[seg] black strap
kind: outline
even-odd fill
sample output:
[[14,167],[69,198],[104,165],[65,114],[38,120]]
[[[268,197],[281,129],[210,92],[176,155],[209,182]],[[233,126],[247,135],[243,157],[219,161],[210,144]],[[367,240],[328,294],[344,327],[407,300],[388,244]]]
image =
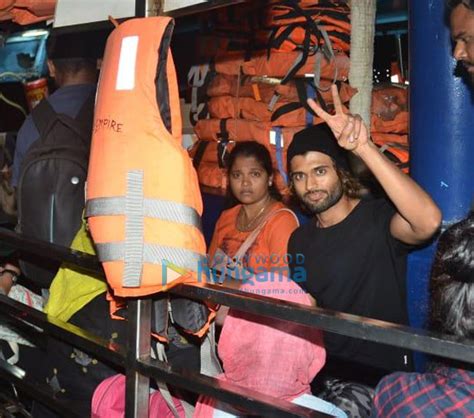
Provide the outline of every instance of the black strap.
[[219,123],[220,129],[221,130],[217,133],[217,137],[219,141],[229,142],[229,133],[227,129],[226,125],[228,118],[223,118],[225,119],[221,119]]
[[81,124],[81,125],[85,126],[90,123],[92,129],[92,122],[94,114],[95,96],[95,90],[87,98],[83,104],[76,117],[75,120]]
[[280,27],[275,27],[272,31],[268,43],[267,56],[267,60],[270,56],[270,53],[272,48],[276,49],[280,48],[284,41],[288,40],[291,34],[296,28],[300,27],[305,28],[304,24],[298,23],[293,23],[287,26],[286,26],[284,30],[280,32],[280,34],[276,37],[277,32],[282,28]]
[[273,112],[271,118],[271,122],[275,121],[280,117],[287,113],[289,113],[303,107],[303,105],[299,102],[291,102],[281,106]]
[[86,144],[90,143],[90,139],[92,130],[93,116],[94,109],[95,91],[86,98],[75,119],[65,114],[56,112],[47,99],[43,99],[33,110],[31,114],[34,123],[41,137],[46,137],[49,132],[54,125],[56,121],[60,121],[73,130],[84,140]]
[[406,163],[400,163],[396,164],[398,168],[402,170],[406,168],[409,168],[409,162],[404,162]]
[[220,168],[226,167],[226,158],[227,146],[230,141],[229,137],[229,133],[226,126],[228,119],[220,119],[220,130],[217,134],[218,139],[217,156],[217,160]]
[[299,56],[287,73],[281,81],[282,86],[289,81],[294,78],[297,73],[305,64],[310,54],[310,45],[311,35],[309,31],[305,31],[305,37],[303,43],[302,49]]
[[228,157],[227,150],[227,146],[229,143],[229,141],[220,141],[218,142],[217,151],[217,161],[220,169],[221,168],[226,168],[227,166],[227,155]]
[[[207,118],[209,114],[208,102],[209,98],[207,95],[208,86],[215,77],[217,73],[215,69],[215,64],[212,60],[209,63],[209,69],[203,82],[203,85],[199,87],[192,87],[197,89],[196,106],[197,112],[189,111],[189,120],[192,126],[195,126],[198,121]],[[200,108],[199,106],[203,104],[205,105]]]
[[201,162],[204,155],[206,149],[209,144],[209,141],[200,141],[197,143],[197,147],[196,152],[193,158],[193,165],[196,170],[197,170]]
[[208,102],[207,100],[204,102],[199,103],[199,105],[203,103],[204,103],[200,111],[194,113],[192,112],[189,113],[189,120],[192,126],[195,126],[199,120],[207,119],[209,112],[208,106]]
[[[338,5],[340,10],[335,10],[333,5],[328,5],[328,7],[324,7],[322,4],[318,4],[313,7],[305,7],[305,11],[309,16],[318,15],[322,13],[327,16],[331,17],[336,20],[343,21],[349,23],[350,21],[350,9],[348,4],[342,4],[342,3]],[[280,5],[294,9],[289,9],[287,13],[272,18],[276,21],[280,20],[293,19],[301,16],[300,12],[293,8],[293,3],[288,1],[283,1],[280,3],[274,4],[274,8]]]
[[327,104],[318,88],[314,84],[311,80],[303,80],[303,82],[300,80],[295,80],[296,88],[297,88],[298,96],[301,102],[304,106],[306,110],[316,116],[315,112],[311,108],[307,103],[308,96],[307,92],[306,85],[311,87],[315,92],[315,98],[318,103],[324,111],[329,112]]
[[31,114],[33,121],[41,137],[45,136],[49,131],[52,125],[56,120],[58,115],[47,99],[43,99],[33,110]]
[[299,102],[294,102],[288,103],[280,107],[273,112],[271,117],[271,121],[273,122],[283,115],[289,113],[298,109],[302,107],[308,112],[315,116],[316,116],[315,112],[312,109],[307,103],[308,96],[307,93],[306,86],[309,85],[314,89],[316,93],[316,97],[317,101],[323,109],[327,112],[328,110],[327,105],[318,89],[315,88],[310,82],[303,79],[295,79],[295,83],[299,99]]

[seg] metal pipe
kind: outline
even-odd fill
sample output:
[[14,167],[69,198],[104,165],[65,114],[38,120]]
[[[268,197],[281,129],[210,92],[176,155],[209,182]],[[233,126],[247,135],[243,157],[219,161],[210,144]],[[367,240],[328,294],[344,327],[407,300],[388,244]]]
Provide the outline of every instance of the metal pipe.
[[150,378],[136,371],[136,363],[138,360],[145,361],[149,360],[150,356],[151,320],[151,299],[130,299],[127,304],[128,334],[128,348],[126,370],[126,418],[148,418],[149,392]]
[[401,40],[401,36],[402,35],[399,34],[395,35],[396,40],[397,54],[398,62],[402,79],[401,81],[403,81],[406,79],[404,66],[403,53],[403,49]]

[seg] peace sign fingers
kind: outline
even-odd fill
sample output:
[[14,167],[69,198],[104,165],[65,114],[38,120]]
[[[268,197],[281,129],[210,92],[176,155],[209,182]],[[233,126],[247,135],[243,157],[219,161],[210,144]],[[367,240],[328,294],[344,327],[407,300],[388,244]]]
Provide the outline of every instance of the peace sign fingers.
[[331,87],[331,91],[333,99],[334,106],[336,115],[340,114],[344,114],[343,106],[342,105],[337,86],[336,84],[332,84]]
[[316,114],[320,118],[327,123],[328,123],[332,116],[321,108],[316,102],[315,100],[311,99],[307,99],[307,103],[310,107]]

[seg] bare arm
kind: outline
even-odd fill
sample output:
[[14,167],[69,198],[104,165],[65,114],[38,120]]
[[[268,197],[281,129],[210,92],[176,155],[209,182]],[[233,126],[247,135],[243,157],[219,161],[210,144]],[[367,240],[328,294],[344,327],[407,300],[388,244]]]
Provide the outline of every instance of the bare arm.
[[315,112],[326,122],[333,132],[340,146],[352,152],[361,158],[377,179],[390,199],[397,209],[397,213],[392,218],[390,228],[392,236],[407,244],[418,244],[430,238],[437,230],[441,221],[441,211],[430,197],[415,181],[398,169],[395,165],[379,152],[377,148],[370,140],[367,128],[359,115],[352,115],[344,113],[336,87],[332,85],[332,92],[335,104],[336,114],[331,115],[322,110],[313,100],[309,99],[308,103]]

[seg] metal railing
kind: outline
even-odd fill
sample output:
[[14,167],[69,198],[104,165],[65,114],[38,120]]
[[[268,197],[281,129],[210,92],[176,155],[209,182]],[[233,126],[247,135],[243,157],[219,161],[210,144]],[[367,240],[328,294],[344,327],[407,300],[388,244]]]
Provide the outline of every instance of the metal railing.
[[[215,398],[223,402],[266,416],[305,417],[323,417],[328,415],[243,388],[234,384],[197,373],[175,368],[150,357],[150,335],[151,299],[131,299],[128,304],[128,349],[98,337],[74,325],[55,319],[4,296],[0,296],[0,316],[21,325],[22,329],[34,335],[39,333],[33,326],[39,327],[46,333],[125,371],[126,377],[126,417],[148,417],[148,399],[150,378],[155,379],[176,387]],[[387,344],[463,361],[474,363],[474,341],[441,334],[320,308],[314,308],[208,284],[180,285],[170,290],[172,294],[203,301],[210,301],[255,314],[290,321],[331,332],[374,342]],[[0,240],[27,252],[47,258],[70,263],[83,270],[104,276],[96,257],[51,244],[27,238],[0,227]],[[72,406],[56,399],[48,387],[32,381],[23,370],[0,361],[0,378],[10,381],[35,399],[40,401],[64,416],[85,416],[82,412]]]

